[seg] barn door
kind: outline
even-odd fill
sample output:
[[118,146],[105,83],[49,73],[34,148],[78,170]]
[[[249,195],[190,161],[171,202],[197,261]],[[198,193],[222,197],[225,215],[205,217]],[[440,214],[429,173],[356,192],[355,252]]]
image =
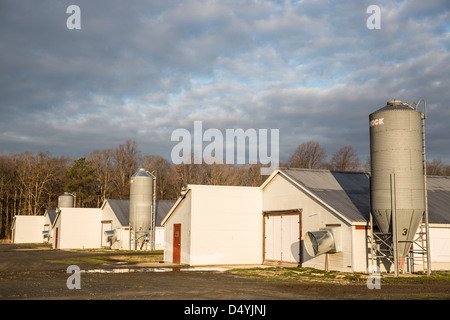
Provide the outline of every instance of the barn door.
[[301,264],[301,215],[299,211],[293,211],[295,212],[273,213],[264,213],[264,262],[292,263]]
[[59,237],[58,229],[59,231],[58,227],[56,227],[55,232],[55,243],[54,248],[57,249],[58,247],[58,235]]
[[176,264],[180,264],[181,258],[180,260],[181,252],[181,224],[174,224],[173,227],[173,258],[172,263]]
[[282,239],[281,230],[281,215],[265,215],[265,255],[264,260],[275,261],[281,261],[281,237]]

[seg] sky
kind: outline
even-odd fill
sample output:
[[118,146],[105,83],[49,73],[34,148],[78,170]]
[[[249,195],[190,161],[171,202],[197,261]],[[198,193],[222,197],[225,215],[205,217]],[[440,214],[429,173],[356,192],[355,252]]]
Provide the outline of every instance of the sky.
[[[326,150],[329,158],[341,147],[349,144],[356,150],[363,165],[369,154],[369,114],[385,106],[387,101],[395,99],[410,103],[425,99],[427,108],[426,133],[427,158],[450,162],[450,4],[449,0],[381,1],[257,1],[233,0],[211,1],[158,1],[76,0],[64,1],[0,0],[0,154],[47,151],[54,156],[81,157],[96,150],[114,148],[128,139],[135,140],[143,155],[160,155],[171,161],[171,152],[177,142],[171,141],[171,135],[178,127],[193,131],[195,121],[201,121],[203,129],[214,128],[225,134],[226,129],[279,129],[279,161],[286,161],[298,145],[310,140],[318,141]],[[379,29],[368,29],[368,20],[373,21],[373,11],[366,12],[371,4],[380,7]],[[69,29],[67,23],[75,21],[72,11],[66,12],[69,5],[78,5],[80,29]]]

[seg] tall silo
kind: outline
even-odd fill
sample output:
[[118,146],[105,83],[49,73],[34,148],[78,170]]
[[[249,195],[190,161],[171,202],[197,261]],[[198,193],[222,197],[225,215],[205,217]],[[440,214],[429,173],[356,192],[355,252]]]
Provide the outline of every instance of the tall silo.
[[134,246],[136,250],[138,244],[141,248],[150,230],[151,225],[152,226],[153,200],[153,186],[154,176],[142,168],[132,176],[130,182],[130,201],[129,220],[133,235],[134,235]]
[[58,197],[58,211],[62,208],[74,208],[75,206],[75,196],[67,192],[63,192],[65,193],[63,194]]
[[371,214],[382,233],[393,235],[393,243],[397,248],[397,256],[401,266],[410,248],[416,232],[426,210],[423,147],[423,137],[422,126],[424,118],[424,114],[411,106],[398,100],[388,101],[386,106],[369,115],[370,125],[371,189]]

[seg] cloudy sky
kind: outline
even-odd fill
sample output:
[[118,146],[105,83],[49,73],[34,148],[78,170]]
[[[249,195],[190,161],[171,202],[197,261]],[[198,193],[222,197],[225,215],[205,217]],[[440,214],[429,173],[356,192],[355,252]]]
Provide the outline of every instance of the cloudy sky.
[[[170,160],[170,153],[176,142],[171,142],[171,133],[178,128],[193,129],[195,120],[203,121],[203,128],[232,129],[279,129],[280,161],[286,161],[300,143],[315,139],[325,147],[329,156],[344,145],[354,146],[364,164],[369,152],[368,115],[385,105],[388,100],[396,99],[411,103],[423,98],[427,101],[427,157],[450,163],[450,6],[449,0],[411,1],[312,1],[261,1],[229,0],[143,1],[81,0],[59,1],[0,0],[0,153],[49,151],[54,156],[80,157],[97,149],[115,148],[127,139],[135,139],[142,154],[160,155]],[[81,10],[81,30],[68,30],[66,8],[75,3]],[[366,21],[372,15],[366,11],[371,4],[381,7],[381,29],[368,30]]]

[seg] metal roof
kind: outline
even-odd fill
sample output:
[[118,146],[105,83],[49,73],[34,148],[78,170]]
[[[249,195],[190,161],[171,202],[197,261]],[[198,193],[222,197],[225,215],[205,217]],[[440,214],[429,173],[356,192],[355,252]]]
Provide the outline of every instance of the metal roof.
[[360,172],[352,172],[305,169],[281,169],[281,171],[338,212],[352,222],[365,222],[369,220],[369,208],[370,200],[369,177],[366,173]]
[[176,201],[174,200],[156,200],[156,216],[155,225],[159,227],[162,227],[161,223],[164,218],[171,209],[173,205],[174,205]]
[[427,187],[428,203],[429,219],[429,223],[441,223],[450,224],[450,177],[446,176],[427,176]]
[[417,109],[411,106],[410,105],[399,100],[392,100],[387,102],[386,106],[385,106],[374,112],[372,113],[376,113],[382,111],[402,110],[409,110],[409,111],[413,110],[418,111]]
[[147,171],[144,170],[146,169],[140,168],[136,173],[131,176],[134,177],[155,177]]
[[46,209],[46,212],[49,218],[50,222],[50,224],[54,224],[53,223],[55,219],[57,214],[57,210],[55,209]]
[[110,205],[111,208],[122,226],[128,226],[129,224],[129,200],[119,199],[107,199],[107,201]]
[[[129,225],[129,199],[107,199],[107,201],[110,205],[112,209],[122,226],[126,226]],[[173,205],[175,204],[176,200],[155,200],[155,210],[156,214],[155,225],[159,228],[161,225],[161,221],[170,210]]]
[[[369,222],[370,198],[369,173],[303,169],[279,169],[282,173],[289,177],[322,201],[337,211],[346,218],[353,222]],[[450,224],[450,177],[444,176],[427,176],[429,223]]]

